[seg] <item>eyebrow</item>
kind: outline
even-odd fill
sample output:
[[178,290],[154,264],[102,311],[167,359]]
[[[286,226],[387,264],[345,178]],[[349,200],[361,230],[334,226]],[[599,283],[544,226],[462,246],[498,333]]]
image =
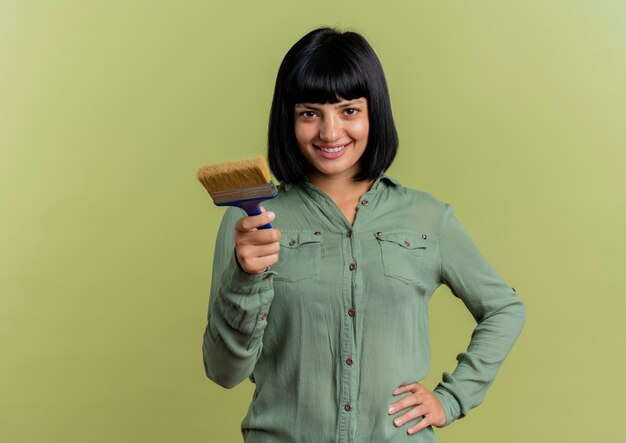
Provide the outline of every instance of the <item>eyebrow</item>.
[[[335,106],[335,109],[341,109],[360,104],[364,104],[362,99],[356,99],[350,101],[337,103]],[[294,105],[296,106],[294,107],[303,107],[312,109],[317,110],[321,109],[320,108],[318,104],[310,103],[298,103]]]

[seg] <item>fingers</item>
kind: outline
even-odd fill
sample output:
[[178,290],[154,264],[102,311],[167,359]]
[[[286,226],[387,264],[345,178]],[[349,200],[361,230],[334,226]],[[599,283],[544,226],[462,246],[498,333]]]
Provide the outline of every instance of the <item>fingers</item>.
[[257,274],[261,273],[278,262],[280,246],[279,241],[281,234],[279,230],[274,228],[268,229],[256,229],[265,225],[275,218],[274,213],[261,207],[262,214],[254,216],[245,216],[240,218],[235,225],[235,247],[237,260],[244,271],[250,274]]
[[413,434],[429,426],[443,426],[446,420],[445,413],[439,401],[436,396],[422,385],[418,383],[408,384],[410,385],[400,386],[392,395],[398,395],[409,392],[410,394],[397,401],[390,405],[389,412],[390,415],[410,408],[405,413],[395,418],[393,422],[396,427],[401,426],[409,422],[423,417],[419,422],[412,426],[407,431],[408,434]]
[[423,416],[430,411],[423,405],[418,405],[399,417],[395,418],[393,422],[396,427],[398,427],[410,421]]
[[[405,408],[415,403],[415,398],[411,395],[409,395],[396,402],[391,405],[389,409],[389,413],[392,414]],[[425,390],[421,384],[417,383],[401,386],[393,392],[394,396],[402,394],[407,392],[411,392],[416,395]]]
[[254,257],[262,257],[269,256],[274,254],[278,254],[280,250],[280,245],[277,241],[265,244],[259,244],[254,246]]
[[425,415],[423,419],[417,424],[414,426],[410,427],[407,431],[408,434],[414,434],[427,427],[432,425],[433,423],[431,418],[430,415]]
[[254,216],[244,216],[238,220],[235,226],[236,231],[245,232],[251,231],[255,229],[265,225],[271,222],[275,218],[275,214],[271,211],[267,211],[261,207],[262,214]]
[[419,405],[423,403],[422,395],[417,394],[413,394],[408,396],[397,402],[393,403],[389,409],[390,415],[395,413],[403,410],[411,406]]
[[257,257],[238,257],[239,264],[243,268],[246,273],[251,274],[259,274],[263,272],[268,268],[274,265],[278,262],[279,258],[278,254],[267,255],[269,256]]
[[258,274],[263,272],[268,268],[279,262],[279,255],[278,251],[280,247],[277,241],[271,244],[258,246],[254,245],[246,245],[235,248],[236,256],[238,263],[244,271],[250,274]]
[[236,247],[238,261],[243,268],[247,271],[252,270],[257,268],[262,270],[277,263],[279,258],[279,254],[280,246],[278,242],[272,242],[274,243],[256,245],[246,244],[240,245]]
[[278,243],[281,236],[280,230],[273,228],[270,229],[248,231],[235,231],[235,246],[239,248],[239,247],[247,245],[265,245],[274,243]]
[[422,386],[418,383],[412,383],[414,384],[410,384],[402,386],[401,386],[394,391],[393,395],[398,395],[407,392],[417,390]]

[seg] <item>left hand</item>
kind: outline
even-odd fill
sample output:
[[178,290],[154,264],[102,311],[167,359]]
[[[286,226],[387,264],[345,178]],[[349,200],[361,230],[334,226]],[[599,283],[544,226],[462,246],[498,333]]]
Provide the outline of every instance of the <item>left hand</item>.
[[441,427],[445,425],[446,417],[442,406],[438,399],[434,394],[419,383],[414,383],[407,385],[401,386],[393,392],[393,396],[398,395],[408,392],[412,392],[409,395],[390,405],[389,412],[390,415],[410,407],[412,408],[404,414],[394,419],[394,425],[398,427],[416,418],[423,417],[421,421],[407,430],[407,434],[413,434],[429,426]]

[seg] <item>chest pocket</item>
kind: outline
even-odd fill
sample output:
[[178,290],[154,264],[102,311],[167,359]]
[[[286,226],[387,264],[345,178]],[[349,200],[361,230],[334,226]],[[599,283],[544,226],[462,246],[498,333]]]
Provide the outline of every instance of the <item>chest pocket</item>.
[[321,261],[321,245],[322,237],[320,231],[282,231],[280,241],[279,262],[270,268],[277,273],[274,277],[274,280],[279,280],[293,282],[309,278],[320,273]]
[[427,236],[413,232],[405,231],[391,231],[387,232],[376,232],[375,236],[380,246],[385,276],[397,279],[409,284],[413,284],[420,281],[420,271],[423,260],[429,246]]

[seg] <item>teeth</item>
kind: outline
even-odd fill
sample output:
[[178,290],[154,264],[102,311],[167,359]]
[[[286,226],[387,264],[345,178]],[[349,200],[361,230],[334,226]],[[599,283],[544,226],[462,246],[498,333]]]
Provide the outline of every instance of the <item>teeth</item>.
[[345,146],[346,145],[334,148],[319,148],[325,152],[330,153],[336,153],[341,151]]

